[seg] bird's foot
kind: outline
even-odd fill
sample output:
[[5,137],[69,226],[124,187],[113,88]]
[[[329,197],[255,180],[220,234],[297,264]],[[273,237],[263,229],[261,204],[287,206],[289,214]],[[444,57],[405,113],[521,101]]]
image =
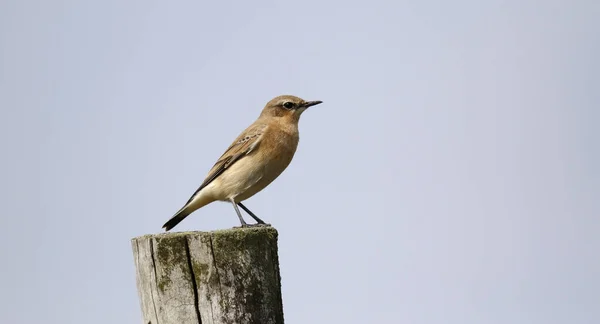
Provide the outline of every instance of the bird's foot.
[[241,226],[233,227],[236,228],[246,228],[263,227],[271,227],[271,224],[262,223],[259,223],[255,224],[242,224]]

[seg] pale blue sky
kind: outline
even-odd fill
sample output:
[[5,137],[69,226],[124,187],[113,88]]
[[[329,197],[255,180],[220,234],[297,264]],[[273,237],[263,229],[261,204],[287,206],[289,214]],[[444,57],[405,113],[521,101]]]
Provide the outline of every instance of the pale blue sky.
[[[3,233],[0,237],[0,324],[141,323],[130,241],[133,236],[160,232],[162,224],[190,197],[219,155],[272,97],[285,93],[325,102],[302,115],[300,147],[292,164],[273,185],[246,202],[248,207],[279,230],[285,323],[538,324],[600,324],[600,203],[600,152],[598,123],[600,119],[600,2],[594,1],[260,1],[30,1],[4,0],[0,2],[0,187]],[[176,230],[208,230],[238,226],[232,206],[217,202],[192,214]]]

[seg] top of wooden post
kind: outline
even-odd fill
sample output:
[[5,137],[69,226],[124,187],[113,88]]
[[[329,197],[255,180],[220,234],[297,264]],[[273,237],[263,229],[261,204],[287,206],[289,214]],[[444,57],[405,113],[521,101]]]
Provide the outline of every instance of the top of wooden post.
[[132,242],[136,240],[151,238],[169,238],[186,236],[191,235],[214,235],[227,236],[241,238],[250,235],[265,235],[276,239],[278,235],[278,231],[272,226],[257,226],[253,227],[237,227],[226,229],[222,229],[211,231],[194,231],[172,232],[163,232],[155,234],[147,234],[132,238]]

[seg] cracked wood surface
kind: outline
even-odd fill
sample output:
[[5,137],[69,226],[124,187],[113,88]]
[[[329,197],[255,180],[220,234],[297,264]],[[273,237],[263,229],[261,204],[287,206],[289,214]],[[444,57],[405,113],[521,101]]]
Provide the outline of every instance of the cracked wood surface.
[[210,232],[188,232],[147,235],[131,239],[136,269],[136,280],[144,324],[284,324],[283,316],[277,246],[277,231],[271,227],[259,227],[255,228],[239,228]]

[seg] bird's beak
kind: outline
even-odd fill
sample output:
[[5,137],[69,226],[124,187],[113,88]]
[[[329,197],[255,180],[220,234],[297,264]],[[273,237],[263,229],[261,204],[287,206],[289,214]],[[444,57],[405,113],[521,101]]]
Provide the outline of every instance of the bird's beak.
[[309,102],[304,102],[302,105],[302,107],[307,108],[312,106],[317,105],[322,103],[322,101],[307,101]]

